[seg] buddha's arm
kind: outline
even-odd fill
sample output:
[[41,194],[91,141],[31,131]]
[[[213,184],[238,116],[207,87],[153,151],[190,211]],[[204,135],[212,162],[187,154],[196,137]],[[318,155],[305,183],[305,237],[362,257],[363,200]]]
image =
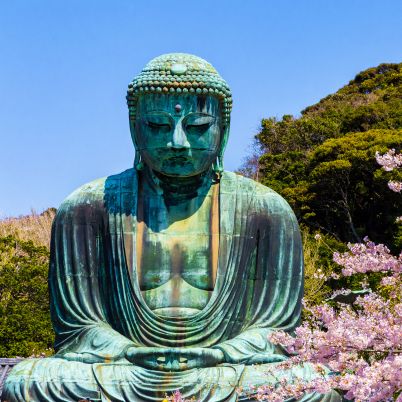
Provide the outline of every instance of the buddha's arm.
[[277,345],[271,344],[268,339],[269,333],[277,329],[282,329],[291,333],[298,324],[301,310],[301,300],[303,289],[303,262],[301,238],[296,217],[291,209],[284,199],[270,190],[266,196],[257,196],[255,209],[259,212],[247,223],[252,227],[256,228],[255,235],[258,239],[256,254],[256,268],[253,274],[248,273],[248,278],[253,277],[253,287],[248,291],[253,301],[249,308],[242,332],[233,338],[214,346],[224,353],[226,362],[252,364],[284,360],[287,355],[284,349]]
[[272,330],[264,328],[255,328],[246,331],[232,339],[221,343],[213,347],[213,349],[218,349],[222,351],[224,355],[224,362],[228,363],[255,364],[267,363],[283,361],[287,359],[286,351],[278,345],[274,345],[268,341],[268,335]]
[[61,205],[55,219],[52,230],[51,251],[51,258],[49,274],[49,283],[51,299],[51,316],[56,336],[55,347],[58,355],[73,360],[80,360],[88,362],[116,360],[123,358],[127,349],[135,344],[108,325],[102,293],[101,272],[102,266],[106,263],[103,248],[105,219],[102,215],[101,210],[93,193],[78,190]]

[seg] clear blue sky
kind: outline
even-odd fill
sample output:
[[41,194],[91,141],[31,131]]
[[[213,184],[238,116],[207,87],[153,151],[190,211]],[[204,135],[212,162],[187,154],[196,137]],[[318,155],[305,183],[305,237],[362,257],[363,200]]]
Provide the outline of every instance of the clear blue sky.
[[231,135],[225,158],[225,167],[231,171],[240,165],[253,136],[257,131],[262,117],[297,114],[304,108],[344,85],[360,71],[383,62],[402,62],[402,2],[398,0],[298,0],[241,0],[189,0],[185,1],[85,0],[2,0],[0,7],[0,216],[27,214],[33,208],[39,211],[52,206],[56,207],[73,189],[90,180],[120,171],[132,165],[133,151],[129,134],[125,94],[128,83],[152,57],[169,52],[188,52],[203,57],[212,63],[231,86],[234,98]]

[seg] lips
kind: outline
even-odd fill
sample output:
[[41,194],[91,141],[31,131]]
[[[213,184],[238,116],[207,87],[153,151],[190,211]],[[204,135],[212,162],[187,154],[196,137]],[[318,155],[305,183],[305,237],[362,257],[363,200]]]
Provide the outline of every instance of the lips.
[[187,162],[189,158],[185,156],[172,156],[174,157],[169,157],[168,159],[170,162],[179,163]]

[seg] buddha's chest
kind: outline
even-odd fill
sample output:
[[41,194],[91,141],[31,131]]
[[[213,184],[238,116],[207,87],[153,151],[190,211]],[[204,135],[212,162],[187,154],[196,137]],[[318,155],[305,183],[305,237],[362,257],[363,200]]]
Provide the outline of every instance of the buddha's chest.
[[165,230],[161,232],[155,232],[148,228],[144,230],[142,242],[143,249],[140,262],[141,266],[139,280],[141,290],[146,290],[158,288],[169,281],[181,278],[192,286],[200,289],[209,290],[213,290],[213,283],[211,283],[211,255],[210,251],[211,241],[211,236],[207,227],[201,227],[199,221],[197,225],[189,226],[187,230],[183,228],[175,228],[175,230]]
[[162,309],[164,314],[177,314],[166,309],[179,309],[182,315],[185,308],[189,314],[204,307],[209,300],[214,287],[217,267],[217,249],[219,233],[213,221],[219,217],[214,215],[212,196],[208,195],[199,200],[193,200],[197,207],[191,209],[188,214],[178,213],[174,208],[168,209],[154,199],[150,199],[144,207],[144,217],[137,238],[137,278],[145,301],[151,309],[157,311]]

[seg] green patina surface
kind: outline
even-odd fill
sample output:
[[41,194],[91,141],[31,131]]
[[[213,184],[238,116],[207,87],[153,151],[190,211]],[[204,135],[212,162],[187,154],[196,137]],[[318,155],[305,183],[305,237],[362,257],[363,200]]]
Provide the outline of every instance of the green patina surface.
[[[6,381],[3,401],[76,401],[87,398],[96,401],[158,401],[178,388],[186,398],[207,401],[248,400],[250,386],[278,383],[281,378],[292,379],[295,375],[308,380],[317,374],[308,366],[282,371],[274,367],[288,357],[283,349],[270,343],[266,336],[275,329],[294,330],[299,321],[303,288],[303,266],[301,240],[295,216],[286,202],[275,192],[253,181],[222,170],[222,158],[228,135],[232,101],[229,87],[210,64],[195,56],[183,54],[167,54],[152,60],[129,86],[128,99],[131,135],[136,149],[135,167],[119,174],[94,181],[78,189],[62,203],[53,225],[49,282],[51,293],[52,320],[56,334],[56,357],[29,361],[18,364]],[[307,395],[303,400],[342,400],[333,392],[327,395]],[[235,393],[237,387],[244,387],[244,393]]]

